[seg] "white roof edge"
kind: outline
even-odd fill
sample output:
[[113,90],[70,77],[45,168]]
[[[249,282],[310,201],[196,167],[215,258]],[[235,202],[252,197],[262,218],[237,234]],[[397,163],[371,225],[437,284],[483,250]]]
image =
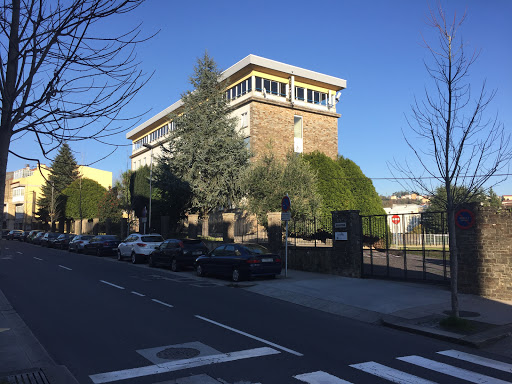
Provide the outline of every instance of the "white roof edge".
[[[303,77],[313,80],[336,86],[342,89],[346,89],[346,80],[332,76],[294,66],[276,61],[251,54],[250,54],[227,69],[222,73],[221,78],[222,80],[229,77],[245,67],[251,64],[271,69],[292,75]],[[126,138],[129,139],[146,127],[164,117],[184,104],[181,99],[130,131],[126,133]]]

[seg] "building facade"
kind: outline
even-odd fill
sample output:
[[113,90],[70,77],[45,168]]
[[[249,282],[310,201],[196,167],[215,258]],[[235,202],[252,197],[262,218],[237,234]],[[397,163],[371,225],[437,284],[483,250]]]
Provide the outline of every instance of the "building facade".
[[[41,189],[44,184],[50,175],[50,168],[44,165],[37,167],[31,167],[27,165],[25,168],[12,172],[7,173],[5,188],[4,209],[4,215],[2,223],[2,229],[19,229],[28,230],[37,228],[38,224],[35,214],[38,210],[37,201],[41,196]],[[92,179],[107,189],[112,186],[112,174],[111,172],[84,166],[79,166],[79,173],[82,177]]]
[[[341,91],[346,88],[346,80],[271,60],[253,55],[249,55],[223,72],[222,77],[229,85],[225,91],[225,95],[231,109],[232,116],[237,117],[239,131],[257,159],[270,147],[276,157],[283,158],[288,152],[307,153],[319,150],[335,160],[338,152],[338,119],[341,115],[336,112],[336,105],[339,100]],[[160,147],[169,131],[174,130],[174,124],[169,118],[170,113],[177,112],[182,104],[181,99],[126,134],[126,138],[132,141],[131,169],[135,170],[144,165],[150,165],[152,147],[154,156],[160,153]]]

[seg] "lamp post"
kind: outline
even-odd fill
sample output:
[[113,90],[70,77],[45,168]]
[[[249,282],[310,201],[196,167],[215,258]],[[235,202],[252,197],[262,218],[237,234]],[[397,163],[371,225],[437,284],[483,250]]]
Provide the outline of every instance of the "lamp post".
[[151,150],[150,159],[150,187],[149,208],[149,216],[148,221],[149,233],[151,233],[151,223],[152,203],[152,174],[153,154],[153,148],[155,147],[147,143],[144,143],[143,146]]

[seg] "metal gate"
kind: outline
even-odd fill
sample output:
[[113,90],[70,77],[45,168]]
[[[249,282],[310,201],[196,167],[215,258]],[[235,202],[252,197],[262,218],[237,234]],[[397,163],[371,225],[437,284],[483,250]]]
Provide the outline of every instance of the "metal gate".
[[362,230],[362,277],[376,277],[409,280],[418,280],[431,282],[448,283],[450,278],[448,228],[447,230],[446,212],[395,214],[365,216],[361,216]]

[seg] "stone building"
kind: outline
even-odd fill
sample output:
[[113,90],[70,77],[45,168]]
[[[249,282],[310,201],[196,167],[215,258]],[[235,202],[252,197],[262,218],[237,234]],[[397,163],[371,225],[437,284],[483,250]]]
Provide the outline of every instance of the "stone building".
[[[338,119],[341,115],[336,112],[336,106],[340,98],[340,91],[346,88],[346,80],[253,55],[249,55],[223,72],[222,79],[226,79],[229,85],[225,92],[234,116],[238,118],[239,130],[257,159],[270,144],[277,158],[282,158],[291,150],[300,153],[307,153],[319,150],[335,160],[337,156],[338,142]],[[126,134],[126,138],[132,141],[131,169],[135,170],[144,165],[150,165],[151,157],[150,147],[154,150],[153,157],[160,153],[159,145],[164,141],[168,132],[174,128],[173,122],[169,120],[169,114],[178,110],[182,104],[181,99]]]

